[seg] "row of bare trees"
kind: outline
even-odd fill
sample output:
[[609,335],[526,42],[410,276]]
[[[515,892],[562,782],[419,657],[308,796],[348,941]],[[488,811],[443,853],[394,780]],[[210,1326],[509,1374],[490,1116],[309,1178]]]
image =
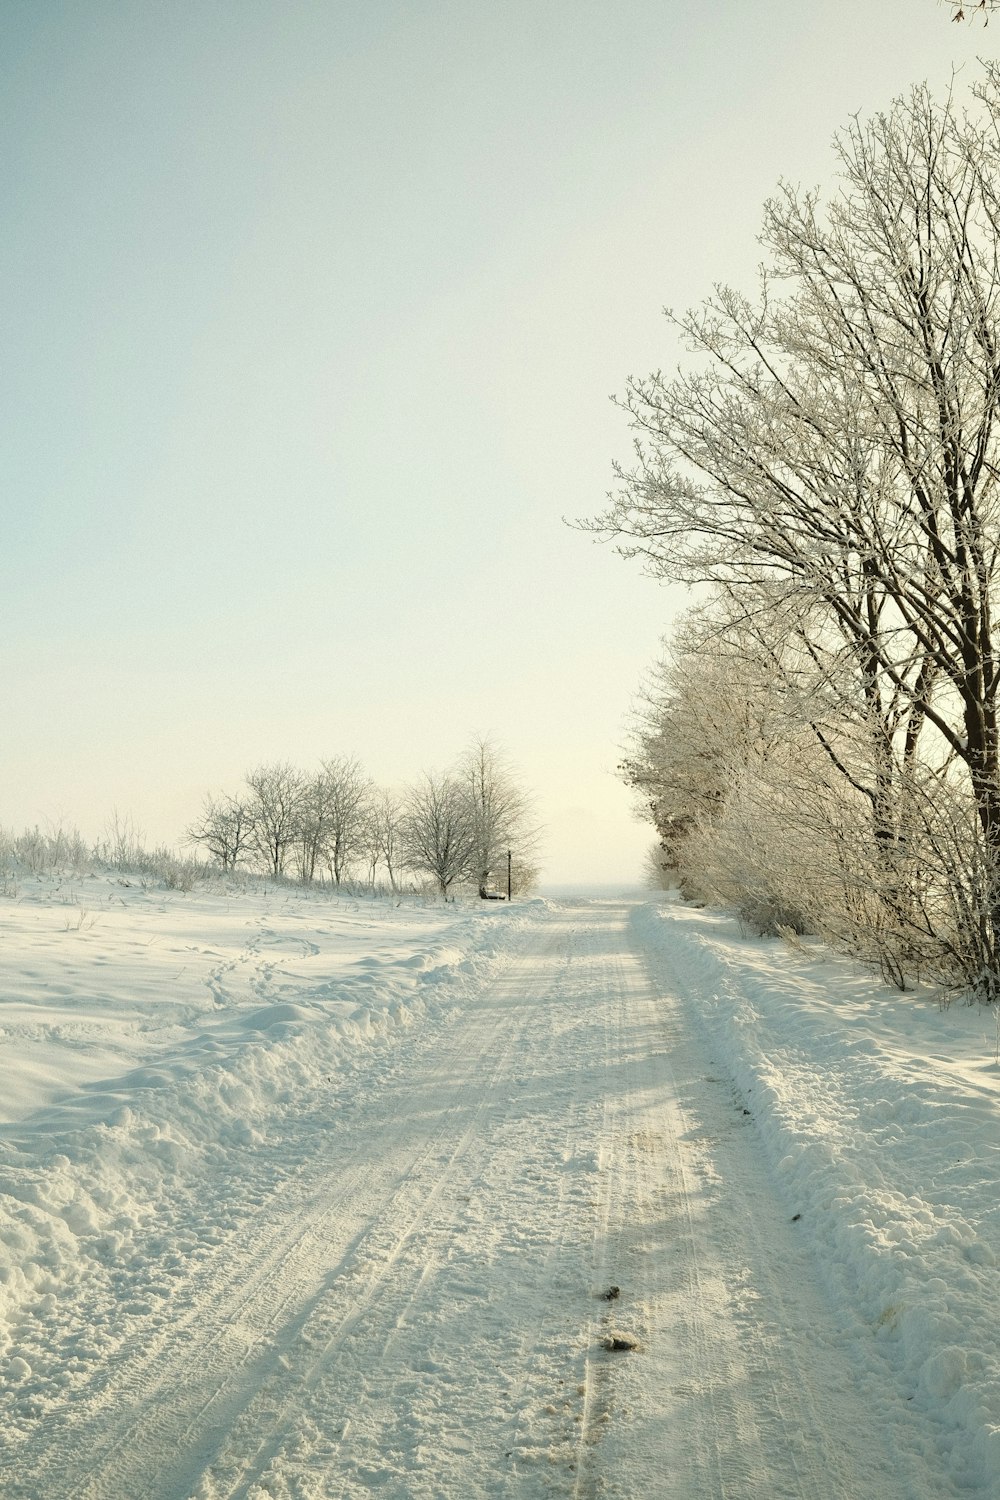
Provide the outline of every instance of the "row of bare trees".
[[431,880],[444,898],[457,886],[474,885],[481,896],[491,895],[501,882],[505,893],[509,849],[513,890],[522,891],[533,885],[539,834],[529,797],[504,752],[490,740],[478,738],[446,773],[429,773],[399,792],[377,788],[356,759],[343,756],[324,761],[312,775],[286,762],[268,763],[248,772],[241,793],[207,797],[200,818],[188,829],[187,837],[226,872],[245,867],[311,882],[324,877],[338,887],[348,880],[376,885],[381,873],[394,891],[406,880]]
[[636,432],[635,461],[597,527],[661,576],[707,585],[707,603],[684,624],[652,682],[625,774],[646,799],[668,854],[690,884],[731,901],[761,926],[809,926],[872,958],[901,983],[914,972],[947,978],[990,1000],[1000,995],[1000,647],[996,621],[1000,544],[1000,69],[986,64],[967,110],[920,87],[869,122],[855,121],[838,141],[840,187],[827,201],[784,185],[766,208],[762,240],[769,260],[753,300],[722,286],[696,311],[672,320],[695,359],[675,376],[631,380],[624,403]]

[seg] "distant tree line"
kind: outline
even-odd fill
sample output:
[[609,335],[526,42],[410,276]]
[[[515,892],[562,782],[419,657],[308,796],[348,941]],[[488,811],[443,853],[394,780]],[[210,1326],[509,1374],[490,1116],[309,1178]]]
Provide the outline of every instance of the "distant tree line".
[[315,772],[304,771],[287,762],[270,762],[247,772],[241,791],[206,798],[200,817],[188,828],[186,837],[225,872],[240,868],[312,882],[323,878],[338,888],[348,881],[373,886],[381,879],[394,891],[407,882],[431,882],[444,898],[459,886],[473,886],[482,897],[506,893],[508,849],[511,853],[512,891],[525,891],[535,882],[539,832],[529,796],[503,751],[488,739],[478,739],[445,773],[427,773],[400,791],[378,788],[355,759],[343,756],[323,761]]
[[1000,999],[1000,300],[1000,67],[986,63],[969,111],[920,87],[869,122],[856,120],[838,141],[840,184],[828,201],[785,185],[766,207],[762,240],[768,258],[754,299],[724,287],[692,313],[673,319],[693,357],[676,375],[630,380],[624,402],[636,434],[635,464],[621,471],[610,509],[592,525],[660,576],[699,584],[703,602],[677,628],[647,686],[624,769],[659,832],[663,859],[689,893],[730,904],[758,931],[813,931],[870,960],[901,986],[916,975],[942,981],[988,1000]]

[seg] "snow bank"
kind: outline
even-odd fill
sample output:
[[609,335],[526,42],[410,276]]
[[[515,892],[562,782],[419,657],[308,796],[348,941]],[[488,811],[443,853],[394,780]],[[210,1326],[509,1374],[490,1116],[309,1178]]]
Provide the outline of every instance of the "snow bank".
[[1000,1081],[993,1014],[964,1006],[944,1010],[926,993],[898,995],[838,959],[741,937],[735,923],[716,914],[675,905],[637,908],[635,920],[663,983],[673,975],[755,1121],[764,1152],[823,1269],[830,1293],[853,1321],[858,1343],[887,1359],[945,1455],[956,1485],[1000,1493],[1000,1338],[993,1301],[1000,1244],[1000,1212],[995,1189],[1000,1158]]
[[[38,1416],[107,1346],[100,1310],[119,1283],[140,1299],[167,1296],[172,1268],[177,1275],[227,1229],[226,1204],[197,1205],[206,1181],[217,1181],[220,1163],[238,1183],[245,1152],[267,1150],[267,1136],[287,1111],[307,1111],[310,1098],[418,1018],[432,1014],[445,1018],[491,975],[543,903],[487,908],[344,900],[298,890],[165,892],[109,878],[75,877],[72,884],[36,878],[1,900],[5,979],[0,997],[0,1056],[5,1082],[0,1115],[0,1376],[23,1391],[23,1414]],[[52,1326],[65,1317],[60,1359],[39,1372],[34,1350],[52,1346]],[[156,1267],[157,1281],[143,1290],[136,1266],[143,1259]],[[91,1289],[91,1319],[79,1317]],[[276,1162],[276,1176],[293,1168]]]

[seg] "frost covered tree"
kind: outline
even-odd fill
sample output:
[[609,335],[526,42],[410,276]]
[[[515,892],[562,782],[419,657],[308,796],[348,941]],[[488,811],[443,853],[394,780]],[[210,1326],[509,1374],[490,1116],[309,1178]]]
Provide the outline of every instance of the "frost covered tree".
[[[773,932],[787,926],[801,931],[805,924],[802,869],[791,870],[791,828],[801,822],[803,804],[800,786],[785,797],[785,784],[791,779],[816,785],[818,751],[781,676],[782,652],[776,650],[777,664],[754,648],[754,640],[717,606],[700,608],[680,623],[648,681],[633,726],[632,742],[621,772],[659,833],[661,863],[674,871],[683,894],[730,903],[757,931]],[[734,825],[734,809],[741,806],[744,819],[752,802],[758,824],[753,838],[744,838]]]
[[996,625],[1000,477],[1000,72],[987,64],[969,114],[919,88],[868,123],[856,120],[837,141],[841,187],[827,202],[784,185],[766,208],[763,239],[770,260],[754,300],[722,287],[699,309],[675,320],[696,362],[670,379],[659,373],[629,382],[624,403],[637,434],[635,467],[620,472],[621,488],[597,526],[664,577],[713,582],[732,597],[772,595],[799,608],[801,648],[856,690],[853,712],[868,732],[869,774],[860,791],[872,808],[873,836],[891,858],[908,836],[898,817],[901,767],[948,774],[968,799],[985,881],[977,985],[992,997],[1000,987],[1000,748]]
[[472,874],[481,897],[486,894],[491,881],[501,873],[506,880],[508,850],[517,855],[518,872],[523,880],[532,869],[539,839],[530,798],[517,776],[506,753],[490,739],[481,737],[473,741],[458,763],[456,776],[466,796],[473,843]]
[[284,873],[291,854],[301,840],[303,811],[307,782],[301,771],[286,762],[275,762],[262,765],[249,772],[245,778],[252,826],[251,836],[253,847],[267,870],[276,877]]
[[395,791],[381,790],[375,794],[371,800],[368,817],[368,838],[370,843],[373,873],[378,864],[384,865],[391,889],[396,890],[404,867],[403,846],[403,827],[405,811],[402,799]]
[[187,829],[186,840],[205,849],[224,871],[233,871],[241,857],[246,855],[253,846],[254,823],[249,801],[230,795],[217,798],[206,796],[201,816]]
[[298,856],[302,880],[313,881],[319,866],[326,865],[335,884],[341,884],[352,864],[367,857],[368,805],[372,789],[371,783],[356,760],[343,756],[324,761],[317,775],[302,778],[299,811]]
[[684,862],[684,842],[696,825],[712,821],[723,804],[739,765],[746,759],[747,743],[753,733],[748,721],[753,700],[747,686],[722,669],[709,648],[713,632],[704,612],[681,622],[646,681],[635,713],[629,748],[620,769],[626,783],[637,793],[640,808],[656,828],[665,865],[675,871],[692,894],[698,893],[697,876]]
[[642,862],[642,882],[645,888],[658,891],[672,889],[675,883],[675,869],[664,856],[662,845],[654,844],[647,849]]
[[362,844],[362,856],[366,871],[368,886],[375,888],[379,867],[384,864],[391,888],[395,891],[401,870],[400,857],[400,825],[403,811],[401,801],[395,793],[373,788],[366,807]]
[[366,883],[373,891],[376,886],[378,871],[381,860],[381,850],[376,819],[373,806],[366,816],[361,846],[361,856],[365,870]]
[[322,769],[326,814],[325,854],[334,885],[340,886],[353,863],[364,857],[373,784],[356,759],[346,756],[341,756],[322,762]]
[[298,819],[299,823],[297,854],[301,879],[307,883],[315,880],[317,868],[325,864],[331,841],[334,819],[334,800],[330,779],[322,769],[318,774],[303,777]]
[[355,758],[341,755],[322,762],[319,771],[311,776],[287,762],[265,763],[246,775],[246,796],[206,799],[202,815],[188,830],[188,839],[207,849],[227,870],[246,855],[274,877],[294,873],[307,883],[325,868],[339,887],[354,868],[366,870],[369,884],[374,885],[378,867],[383,864],[394,891],[406,869],[431,876],[445,894],[458,881],[478,880],[481,890],[501,866],[506,876],[507,849],[512,849],[512,884],[515,891],[529,888],[536,878],[535,861],[538,835],[529,797],[500,750],[486,740],[476,742],[445,776],[427,776],[405,793],[378,790]]
[[474,830],[466,788],[456,776],[426,774],[406,793],[401,831],[401,846],[406,866],[413,871],[433,878],[442,897],[447,898],[453,885],[468,878],[471,874],[476,847]]

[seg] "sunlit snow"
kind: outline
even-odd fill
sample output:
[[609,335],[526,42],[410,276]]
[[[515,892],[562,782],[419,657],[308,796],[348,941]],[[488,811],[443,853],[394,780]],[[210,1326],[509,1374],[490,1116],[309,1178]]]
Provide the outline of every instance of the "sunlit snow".
[[1000,1482],[1000,1363],[992,1296],[1000,1238],[996,1200],[998,1069],[990,1014],[886,990],[850,964],[774,942],[748,941],[722,916],[640,898],[447,906],[218,882],[184,893],[110,876],[11,885],[2,900],[4,1121],[0,1134],[0,1492],[16,1500],[334,1496],[449,1497],[562,1495],[916,1497],[995,1492]]

